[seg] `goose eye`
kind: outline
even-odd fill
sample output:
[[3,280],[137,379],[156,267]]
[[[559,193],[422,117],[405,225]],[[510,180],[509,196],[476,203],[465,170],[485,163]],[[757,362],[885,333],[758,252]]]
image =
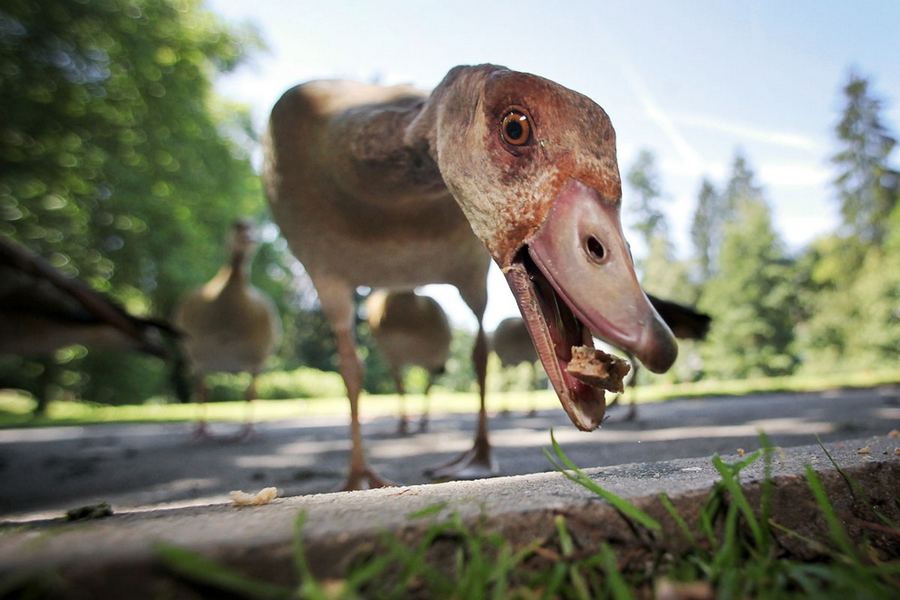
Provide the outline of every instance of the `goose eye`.
[[513,110],[506,113],[501,122],[500,130],[502,139],[507,143],[514,146],[523,146],[529,143],[531,138],[531,125],[528,116],[522,112],[517,110]]

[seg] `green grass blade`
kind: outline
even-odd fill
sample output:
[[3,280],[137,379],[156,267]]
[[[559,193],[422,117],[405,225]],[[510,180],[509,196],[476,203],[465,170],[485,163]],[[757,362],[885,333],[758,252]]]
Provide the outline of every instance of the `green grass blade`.
[[678,526],[683,535],[690,545],[692,547],[696,546],[696,540],[688,525],[670,499],[667,494],[663,492],[658,496],[663,506]]
[[434,504],[413,512],[406,515],[407,519],[420,519],[438,514],[448,506],[448,502],[439,502]]
[[656,531],[661,530],[661,524],[648,514],[621,497],[601,487],[589,477],[567,457],[556,440],[552,428],[550,432],[553,449],[562,464],[575,474],[571,476],[549,457],[549,453],[545,451],[552,463],[567,477],[605,500],[626,517],[648,529]]
[[615,600],[632,600],[633,596],[629,587],[619,570],[616,558],[611,548],[606,543],[602,543],[600,550],[602,565],[606,575],[607,584],[611,597]]
[[550,600],[559,596],[557,592],[564,580],[567,573],[567,566],[562,563],[558,563],[553,566],[549,577],[544,588],[543,594],[541,596],[541,600]]
[[564,557],[571,557],[574,551],[574,544],[572,538],[567,529],[565,523],[565,518],[561,515],[557,515],[554,520],[560,541],[560,546]]
[[591,600],[592,597],[589,590],[588,585],[577,565],[572,564],[569,568],[570,579],[575,597],[581,600]]
[[303,537],[303,529],[306,519],[306,513],[302,510],[297,516],[294,522],[294,533],[292,542],[295,571],[300,578],[299,593],[301,597],[313,600],[325,600],[328,596],[315,578],[305,556]]
[[821,512],[826,521],[829,532],[829,536],[832,540],[844,554],[858,563],[858,559],[854,547],[835,512],[820,480],[818,476],[814,470],[810,465],[806,465],[805,470],[808,485]]
[[231,568],[189,550],[173,545],[160,543],[154,546],[154,551],[166,568],[179,575],[194,582],[246,598],[261,599],[280,599],[289,598],[292,593],[290,589],[251,579],[237,573]]
[[861,499],[866,505],[870,507],[875,515],[886,525],[893,528],[900,528],[900,524],[885,515],[873,505],[870,498],[863,487],[846,473],[838,464],[817,435],[816,437],[817,443],[832,465],[837,471],[844,481],[850,493],[854,500]]
[[763,480],[761,484],[760,503],[760,523],[763,535],[766,540],[770,540],[771,534],[769,526],[772,510],[772,499],[774,492],[773,467],[774,447],[771,440],[765,432],[761,430],[758,433],[764,464],[764,473]]
[[864,490],[851,478],[846,473],[838,464],[822,442],[820,437],[816,434],[816,440],[818,445],[835,469],[843,479],[851,496],[854,500],[861,499],[865,500],[867,497]]
[[737,473],[739,469],[734,468],[734,465],[727,465],[717,454],[712,457],[712,463],[722,477],[722,483],[730,494],[731,499],[739,508],[751,530],[756,546],[760,550],[766,550],[768,540],[764,537],[757,518],[744,493],[737,478]]
[[817,541],[801,534],[776,522],[772,519],[770,519],[770,525],[782,532],[805,543],[814,551],[824,554],[832,554],[832,551],[824,545]]
[[739,509],[736,504],[730,504],[726,516],[722,544],[716,554],[713,563],[714,574],[719,577],[730,568],[735,568],[737,560],[737,520]]

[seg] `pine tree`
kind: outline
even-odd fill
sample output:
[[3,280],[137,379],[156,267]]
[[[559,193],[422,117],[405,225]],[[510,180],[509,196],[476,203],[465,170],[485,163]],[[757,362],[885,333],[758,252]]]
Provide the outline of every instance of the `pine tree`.
[[900,205],[897,200],[900,176],[890,165],[891,154],[896,145],[895,137],[881,122],[880,113],[882,102],[870,94],[868,80],[852,73],[842,91],[847,101],[835,131],[841,148],[832,159],[839,172],[834,184],[842,215],[842,230],[817,240],[803,258],[802,305],[806,315],[799,341],[809,371],[852,370],[896,363],[900,349],[900,264]]
[[659,208],[662,197],[661,188],[654,155],[649,150],[643,149],[639,154],[634,164],[629,170],[626,179],[636,196],[628,202],[628,209],[632,219],[632,225],[640,234],[644,243],[649,247],[651,241],[654,236],[667,233],[667,225],[664,213]]
[[738,155],[723,201],[733,210],[734,218],[724,226],[718,272],[707,282],[699,306],[713,316],[713,323],[708,342],[704,347],[705,365],[708,371],[725,378],[786,374],[792,371],[797,362],[791,348],[794,338],[792,311],[793,299],[792,269],[785,257],[783,244],[773,226],[770,211],[746,159]]
[[851,72],[843,91],[847,103],[835,130],[842,148],[831,159],[840,172],[834,182],[844,223],[849,233],[857,236],[865,242],[880,244],[886,233],[886,224],[900,196],[900,173],[889,165],[888,158],[898,142],[881,122],[882,101],[871,93],[868,79]]
[[721,206],[721,198],[712,182],[705,178],[698,193],[697,207],[694,213],[690,231],[691,239],[698,270],[696,279],[701,285],[711,278],[716,269],[716,260],[720,246],[722,229],[724,222]]

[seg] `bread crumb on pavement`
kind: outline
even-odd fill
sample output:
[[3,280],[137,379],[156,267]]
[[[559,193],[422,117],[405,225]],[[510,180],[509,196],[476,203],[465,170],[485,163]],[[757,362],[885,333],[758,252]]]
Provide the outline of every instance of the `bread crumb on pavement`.
[[858,454],[865,455],[871,454],[871,449],[867,446],[866,446],[859,448],[857,451]]
[[229,495],[234,506],[242,507],[245,506],[258,506],[268,504],[278,497],[278,490],[274,487],[267,487],[255,494],[251,494],[240,491],[231,491]]

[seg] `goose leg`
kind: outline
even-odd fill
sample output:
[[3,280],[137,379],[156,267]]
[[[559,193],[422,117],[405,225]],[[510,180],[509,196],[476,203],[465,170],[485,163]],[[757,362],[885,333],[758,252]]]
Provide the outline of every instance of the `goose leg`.
[[473,447],[444,465],[433,469],[426,470],[426,475],[436,480],[467,479],[475,479],[493,476],[497,474],[498,466],[491,453],[491,448],[488,437],[488,425],[485,398],[487,362],[488,353],[486,336],[480,323],[473,354],[473,360],[479,387],[480,405],[476,434]]
[[339,358],[340,371],[346,387],[351,411],[350,433],[351,437],[351,449],[349,469],[346,481],[341,490],[346,491],[367,489],[394,485],[389,481],[381,478],[367,465],[364,454],[359,415],[359,396],[361,391],[363,378],[363,366],[359,358],[354,337],[355,313],[351,290],[343,286],[328,286],[320,283],[316,285],[323,311],[331,323],[336,339]]
[[626,392],[617,394],[613,400],[606,405],[608,410],[624,401],[624,396],[628,393],[630,397],[628,412],[622,419],[622,422],[630,422],[636,420],[637,416],[636,390],[637,388],[637,378],[639,367],[639,363],[629,353],[628,358],[631,365],[631,369],[629,379],[626,385]]
[[198,374],[196,384],[196,395],[198,410],[198,418],[192,435],[197,439],[207,439],[211,437],[206,418],[206,404],[208,397],[208,389],[205,382],[205,377]]
[[529,397],[531,406],[527,413],[528,418],[537,416],[536,400],[537,386],[538,372],[533,361],[529,364],[531,371],[530,386]]
[[406,409],[406,404],[405,387],[403,381],[401,369],[391,366],[391,372],[399,398],[399,418],[397,432],[400,435],[405,435],[409,433],[408,421],[408,417]]
[[631,359],[632,371],[632,376],[628,383],[628,387],[630,390],[630,399],[628,412],[624,418],[624,421],[629,422],[637,420],[637,378],[639,365],[638,362],[631,357],[628,357]]
[[245,421],[241,429],[236,436],[237,441],[245,440],[250,437],[255,433],[253,420],[254,405],[253,403],[256,397],[256,387],[257,373],[251,373],[251,379],[245,391],[244,398],[246,405]]
[[427,432],[429,424],[430,400],[430,391],[434,382],[434,373],[429,372],[428,380],[424,392],[424,402],[423,411],[419,423],[419,433]]
[[38,382],[38,387],[36,393],[36,405],[33,411],[32,417],[42,417],[46,415],[50,400],[53,386],[56,379],[56,374],[58,370],[56,362],[52,356],[49,356],[45,359],[40,361],[43,367]]

